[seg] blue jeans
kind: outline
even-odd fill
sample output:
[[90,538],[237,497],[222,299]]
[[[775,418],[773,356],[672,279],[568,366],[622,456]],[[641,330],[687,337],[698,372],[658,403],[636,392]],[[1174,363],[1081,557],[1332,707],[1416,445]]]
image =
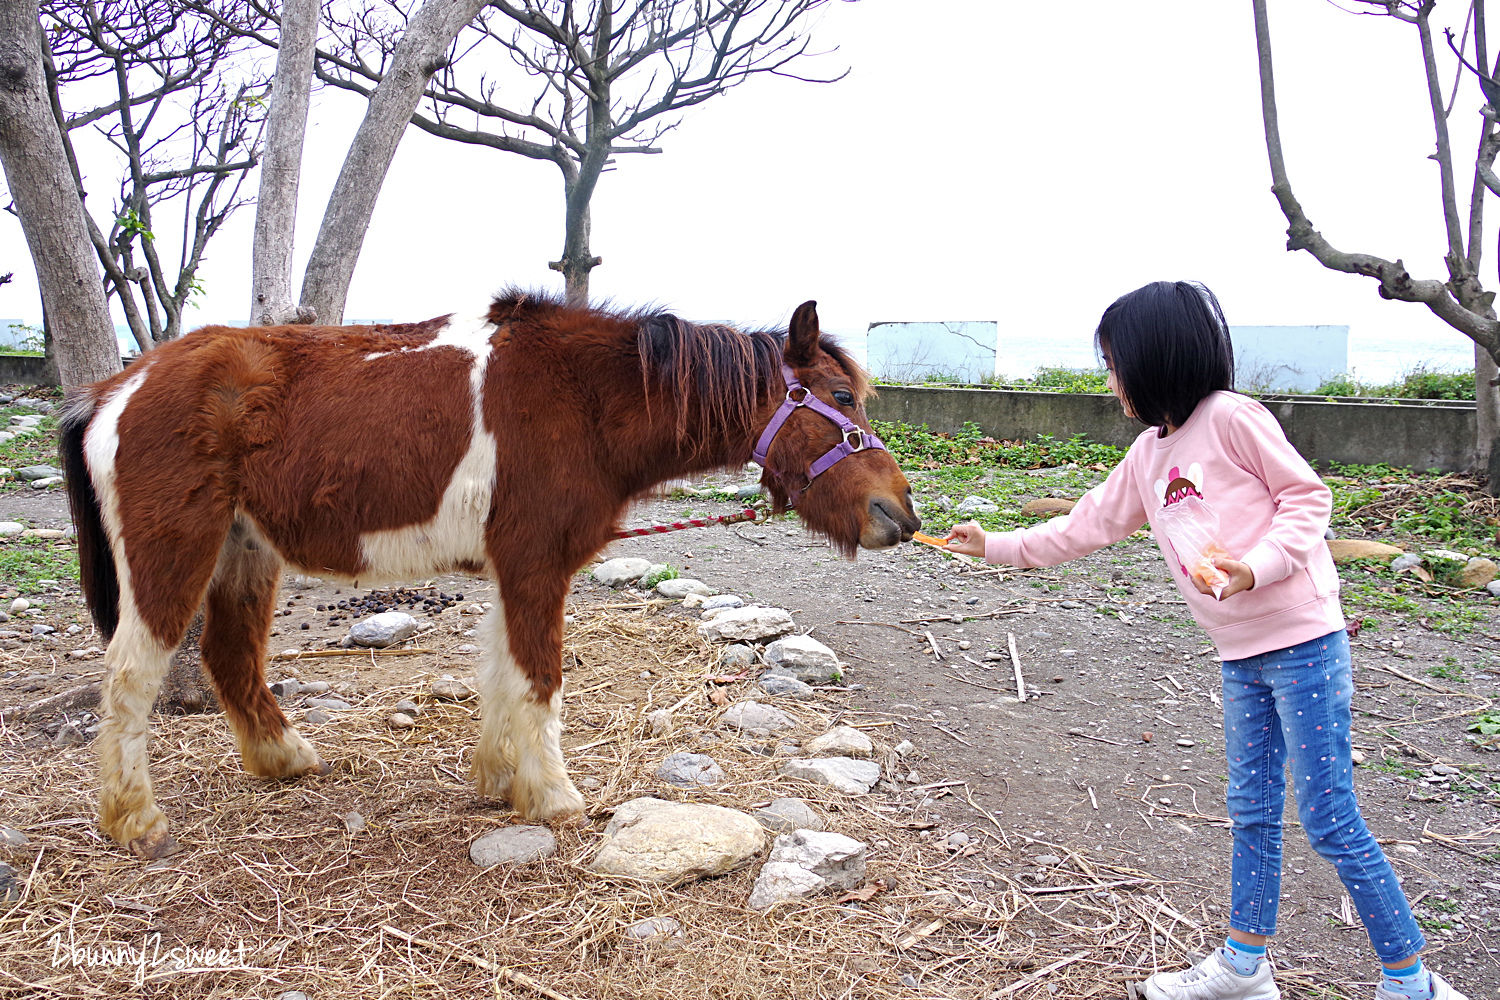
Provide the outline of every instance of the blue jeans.
[[1361,918],[1380,961],[1390,964],[1417,954],[1426,944],[1394,872],[1359,812],[1353,785],[1350,735],[1352,678],[1348,638],[1342,630],[1299,645],[1222,663],[1223,701],[1228,772],[1227,807],[1234,828],[1230,926],[1248,934],[1275,934],[1282,863],[1282,825],[1288,768],[1294,780],[1298,817],[1313,848],[1334,865]]

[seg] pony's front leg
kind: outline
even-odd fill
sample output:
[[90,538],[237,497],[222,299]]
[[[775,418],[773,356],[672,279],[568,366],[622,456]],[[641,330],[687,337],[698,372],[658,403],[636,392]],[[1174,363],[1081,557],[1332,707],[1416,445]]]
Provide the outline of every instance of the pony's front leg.
[[542,594],[536,589],[501,585],[502,596],[484,622],[485,649],[479,677],[482,711],[482,732],[472,771],[480,793],[509,800],[516,811],[528,821],[559,820],[581,816],[585,802],[567,774],[560,748],[562,593]]

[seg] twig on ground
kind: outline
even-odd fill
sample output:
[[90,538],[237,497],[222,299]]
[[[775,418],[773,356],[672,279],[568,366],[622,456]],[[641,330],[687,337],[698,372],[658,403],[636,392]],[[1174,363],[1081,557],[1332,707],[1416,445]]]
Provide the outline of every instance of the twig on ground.
[[1007,631],[1007,638],[1009,653],[1014,672],[1018,701],[1023,702],[1027,701],[1027,696],[1014,634]]

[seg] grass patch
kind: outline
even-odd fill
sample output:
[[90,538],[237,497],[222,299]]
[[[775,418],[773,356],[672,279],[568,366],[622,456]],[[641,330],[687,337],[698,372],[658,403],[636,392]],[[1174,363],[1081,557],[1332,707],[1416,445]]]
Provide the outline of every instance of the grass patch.
[[6,587],[15,587],[22,591],[34,592],[40,588],[42,580],[66,581],[77,584],[79,577],[76,547],[70,540],[54,539],[36,539],[13,537],[0,543],[0,582]]

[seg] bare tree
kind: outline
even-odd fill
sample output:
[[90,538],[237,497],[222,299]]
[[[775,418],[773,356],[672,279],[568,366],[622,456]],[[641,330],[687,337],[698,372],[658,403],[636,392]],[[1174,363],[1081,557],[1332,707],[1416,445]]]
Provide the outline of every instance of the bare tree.
[[[845,75],[803,76],[793,70],[810,56],[810,17],[829,0],[590,0],[493,0],[483,17],[457,38],[459,58],[435,73],[411,122],[431,134],[555,163],[562,175],[566,209],[562,256],[548,266],[563,273],[569,302],[587,303],[590,272],[603,261],[591,250],[591,199],[601,176],[618,153],[660,153],[659,140],[681,121],[681,113],[758,75],[780,75],[810,82],[831,82]],[[334,22],[336,45],[318,49],[318,79],[368,96],[390,71],[399,27],[406,21],[410,0],[375,0]],[[496,79],[480,69],[496,65],[496,52],[503,53],[515,71]]]
[[43,73],[42,37],[36,0],[8,0],[0,5],[0,162],[36,267],[47,326],[55,333],[55,360],[63,385],[85,384],[120,370],[120,356],[86,226],[85,215],[54,118]]
[[[266,209],[275,215],[257,244],[279,228],[275,239],[285,241],[252,266],[259,278],[253,289],[252,320],[268,317],[332,324],[340,322],[350,283],[378,195],[400,139],[432,75],[450,63],[455,36],[484,8],[486,0],[425,0],[418,11],[386,34],[388,63],[378,85],[369,90],[367,112],[352,141],[327,206],[306,268],[298,304],[282,298],[290,288],[290,278],[278,286],[276,276],[289,267],[291,228],[298,193],[283,185]],[[298,52],[316,29],[302,0],[286,5],[291,17],[285,24],[257,0],[249,5],[279,25],[279,34],[243,28],[225,17],[221,22],[268,46],[279,48],[283,39]],[[306,105],[309,68],[301,54],[279,59],[272,91],[288,104]],[[288,143],[287,133],[299,135],[305,127],[305,111],[287,113],[301,118],[301,129],[287,129],[277,143]],[[212,10],[211,0],[183,0],[196,8]]]
[[[259,16],[228,0],[215,0],[218,16],[209,16],[171,0],[43,0],[44,60],[52,105],[81,194],[86,186],[75,146],[75,134],[92,133],[110,146],[122,166],[116,197],[87,200],[109,211],[106,220],[88,219],[90,237],[103,267],[108,294],[115,296],[141,351],[180,334],[184,307],[200,289],[197,273],[209,242],[244,200],[239,193],[248,171],[255,166],[265,113],[264,80],[257,80],[235,56],[244,43],[239,32],[229,30],[224,19],[238,19],[244,27],[255,27]],[[64,94],[95,95],[107,90],[103,104],[71,115],[64,112]],[[161,228],[169,212],[181,210],[176,259],[164,249]]]
[[1281,143],[1274,85],[1270,36],[1265,0],[1252,0],[1260,71],[1263,120],[1275,196],[1288,223],[1288,250],[1306,250],[1327,269],[1373,277],[1382,298],[1421,304],[1475,343],[1478,426],[1474,465],[1487,472],[1490,493],[1500,493],[1500,380],[1496,376],[1500,353],[1500,322],[1494,308],[1495,291],[1486,290],[1480,277],[1485,193],[1500,194],[1500,180],[1492,170],[1500,145],[1500,86],[1500,59],[1489,69],[1484,0],[1470,0],[1471,27],[1462,46],[1451,46],[1458,57],[1456,72],[1463,76],[1468,38],[1473,38],[1476,74],[1487,102],[1480,110],[1481,124],[1467,206],[1460,206],[1457,171],[1448,127],[1452,104],[1445,104],[1430,18],[1435,0],[1348,0],[1365,11],[1411,25],[1418,34],[1436,142],[1433,158],[1439,167],[1439,195],[1448,248],[1444,258],[1445,277],[1415,277],[1401,260],[1338,249],[1313,226],[1292,191]]

